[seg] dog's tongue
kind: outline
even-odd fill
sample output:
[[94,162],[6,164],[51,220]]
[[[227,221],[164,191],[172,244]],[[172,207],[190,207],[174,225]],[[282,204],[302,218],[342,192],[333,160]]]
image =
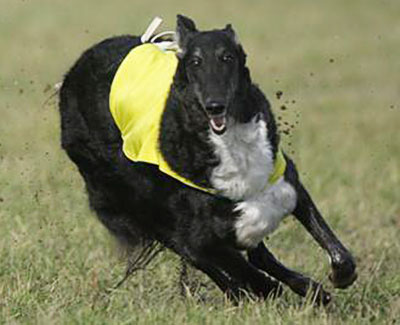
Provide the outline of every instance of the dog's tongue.
[[210,119],[210,123],[212,128],[214,132],[218,133],[218,134],[223,132],[224,130],[225,132],[226,120],[225,116],[216,116],[218,117],[213,117]]

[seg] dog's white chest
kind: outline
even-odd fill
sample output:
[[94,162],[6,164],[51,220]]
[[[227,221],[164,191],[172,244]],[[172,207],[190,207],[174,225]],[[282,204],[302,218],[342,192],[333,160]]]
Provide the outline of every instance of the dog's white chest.
[[240,200],[251,197],[265,188],[268,184],[268,177],[272,173],[274,166],[272,150],[267,138],[267,130],[264,121],[261,120],[257,122],[252,122],[245,124],[236,124],[229,127],[225,134],[218,136],[211,132],[210,139],[214,147],[215,153],[221,162],[213,171],[211,177],[211,183],[222,195],[233,200]]
[[210,139],[215,149],[216,156],[220,159],[220,163],[213,171],[211,177],[211,183],[222,195],[238,202],[235,209],[239,214],[235,224],[236,236],[239,244],[246,247],[252,247],[256,245],[269,233],[276,229],[280,221],[295,209],[296,199],[296,192],[290,184],[284,181],[283,177],[271,186],[267,180],[274,169],[273,154],[267,136],[267,129],[264,121],[260,121],[234,125],[229,128],[223,136],[211,134]]

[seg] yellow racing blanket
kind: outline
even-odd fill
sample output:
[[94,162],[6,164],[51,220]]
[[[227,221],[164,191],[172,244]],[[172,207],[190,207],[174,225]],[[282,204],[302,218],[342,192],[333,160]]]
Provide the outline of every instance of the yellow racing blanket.
[[[178,63],[175,51],[161,50],[156,44],[148,43],[133,48],[124,59],[117,71],[112,83],[109,99],[110,110],[114,120],[120,130],[123,141],[123,153],[131,160],[135,162],[142,162],[157,165],[161,171],[189,186],[211,193],[216,193],[213,189],[202,188],[185,178],[179,175],[172,170],[164,159],[159,149],[158,142],[162,115]],[[284,173],[286,166],[286,162],[280,149],[275,164],[275,170],[268,180],[271,184],[275,183]]]

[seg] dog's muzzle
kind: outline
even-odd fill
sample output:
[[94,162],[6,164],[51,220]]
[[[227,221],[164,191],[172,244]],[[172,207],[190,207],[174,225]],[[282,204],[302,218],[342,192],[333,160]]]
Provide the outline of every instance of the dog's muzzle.
[[205,106],[205,107],[211,128],[213,132],[219,135],[223,134],[226,130],[226,106],[220,101],[208,101]]

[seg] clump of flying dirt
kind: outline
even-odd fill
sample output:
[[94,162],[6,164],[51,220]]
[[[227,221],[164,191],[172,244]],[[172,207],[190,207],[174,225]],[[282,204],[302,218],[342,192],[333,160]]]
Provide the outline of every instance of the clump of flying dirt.
[[[285,143],[289,148],[293,145],[291,139],[293,136],[293,132],[299,123],[300,114],[298,110],[293,109],[297,102],[295,99],[285,99],[283,90],[277,90],[275,93],[276,99],[282,103],[279,106],[279,112],[277,115],[277,125],[279,133],[284,137],[283,139]],[[294,154],[296,152],[293,150],[291,150],[290,154]]]
[[280,90],[279,89],[276,93],[276,97],[279,101],[280,100],[283,94],[284,93]]

